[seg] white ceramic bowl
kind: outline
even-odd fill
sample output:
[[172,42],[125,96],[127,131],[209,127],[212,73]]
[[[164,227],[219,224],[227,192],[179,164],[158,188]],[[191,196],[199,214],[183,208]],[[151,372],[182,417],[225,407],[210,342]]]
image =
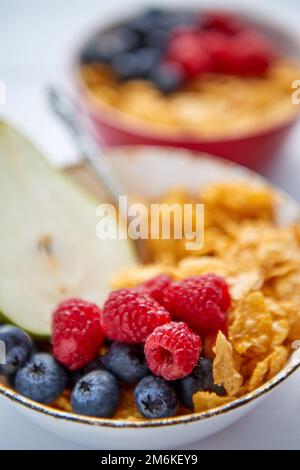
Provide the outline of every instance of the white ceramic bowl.
[[[285,368],[271,380],[254,391],[224,406],[204,412],[191,414],[172,418],[134,422],[119,420],[86,417],[56,410],[48,406],[41,405],[23,397],[0,383],[0,398],[7,401],[7,405],[11,404],[33,421],[44,428],[62,437],[83,445],[99,449],[144,449],[181,448],[221,430],[246,414],[262,400],[270,395],[271,390],[278,386],[300,367],[300,357],[296,350]],[[118,148],[107,150],[106,154],[126,188],[132,192],[148,197],[157,196],[173,186],[182,185],[192,190],[210,182],[241,180],[255,184],[263,184],[264,180],[256,174],[246,169],[220,159],[198,154],[196,159],[189,151],[161,148],[134,147],[136,148]],[[300,214],[299,207],[290,197],[279,191],[277,214],[278,222],[283,224],[299,220]]]

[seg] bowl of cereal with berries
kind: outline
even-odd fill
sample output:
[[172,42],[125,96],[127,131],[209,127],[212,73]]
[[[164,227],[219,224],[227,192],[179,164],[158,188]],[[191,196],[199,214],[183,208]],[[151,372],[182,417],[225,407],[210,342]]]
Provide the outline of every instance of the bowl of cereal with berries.
[[256,19],[271,16],[254,11],[238,13],[232,11],[210,10],[164,10],[152,8],[129,17],[92,34],[80,49],[75,61],[75,76],[83,107],[89,116],[96,136],[108,145],[152,144],[183,147],[220,156],[254,168],[266,163],[279,149],[299,114],[299,109],[292,101],[292,83],[300,77],[299,38],[290,21],[287,28],[282,27],[283,20],[272,23],[270,19],[263,21]]
[[[105,149],[103,157],[114,170],[131,195],[136,195],[139,205],[162,204],[162,221],[169,204],[180,208],[199,203],[204,209],[204,240],[191,251],[188,237],[144,237],[147,263],[139,261],[124,233],[116,239],[97,239],[95,232],[95,211],[102,199],[88,194],[66,176],[49,167],[36,149],[15,130],[0,123],[0,195],[6,202],[6,210],[1,215],[2,224],[0,278],[0,399],[8,401],[29,419],[64,438],[93,448],[179,448],[217,432],[246,414],[300,367],[300,359],[296,349],[300,336],[299,293],[300,279],[300,209],[294,201],[253,172],[230,162],[203,154],[196,157],[192,151],[162,147],[124,147]],[[22,237],[16,235],[16,222],[22,225]]]

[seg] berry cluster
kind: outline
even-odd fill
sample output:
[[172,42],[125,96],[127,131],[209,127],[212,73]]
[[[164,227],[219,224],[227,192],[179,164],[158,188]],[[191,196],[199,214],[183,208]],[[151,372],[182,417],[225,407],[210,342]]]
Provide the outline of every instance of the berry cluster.
[[267,39],[253,27],[249,25],[232,13],[216,12],[209,12],[198,14],[187,12],[173,12],[156,9],[150,9],[126,22],[96,36],[83,50],[81,58],[82,63],[101,63],[108,64],[114,71],[120,80],[141,79],[150,80],[162,93],[170,93],[178,90],[189,80],[206,73],[216,73],[231,74],[243,76],[261,76],[268,70],[269,66],[275,55],[273,48]]
[[[185,406],[193,410],[192,396],[195,392],[201,390],[224,394],[224,389],[214,384],[211,360],[202,354],[202,343],[216,335],[218,330],[227,331],[227,312],[230,306],[230,297],[226,280],[212,273],[175,282],[165,275],[160,275],[133,289],[122,289],[111,292],[101,311],[95,304],[79,299],[70,299],[59,304],[53,315],[52,335],[53,355],[45,352],[34,352],[33,343],[29,336],[18,328],[11,326],[0,326],[0,339],[5,341],[7,348],[7,365],[1,366],[0,373],[10,377],[17,391],[29,398],[42,403],[51,403],[62,393],[68,384],[72,387],[71,404],[74,412],[88,416],[109,417],[114,415],[120,401],[120,383],[135,385],[134,395],[137,406],[143,417],[154,418],[171,416],[176,413],[180,399]],[[105,353],[99,356],[100,350],[104,345]]]

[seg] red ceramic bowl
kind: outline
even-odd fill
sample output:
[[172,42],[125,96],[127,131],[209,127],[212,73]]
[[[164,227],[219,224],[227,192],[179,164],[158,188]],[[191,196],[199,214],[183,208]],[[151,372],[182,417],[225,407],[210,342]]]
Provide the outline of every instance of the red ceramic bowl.
[[[175,135],[166,132],[151,128],[151,124],[144,123],[126,114],[95,101],[88,92],[79,72],[79,54],[75,58],[75,68],[73,68],[76,86],[79,96],[81,107],[88,117],[96,139],[103,145],[107,146],[128,145],[154,145],[185,148],[203,152],[229,159],[243,165],[256,169],[266,165],[277,154],[288,137],[290,131],[298,118],[297,114],[279,124],[231,137],[226,136],[210,139],[192,137],[179,132]],[[266,31],[280,47],[284,55],[296,57],[299,61],[300,36],[296,29],[290,26],[292,22],[284,20],[282,16],[272,13],[272,20],[261,22],[256,19],[261,17],[257,10],[237,12],[246,16],[247,20],[254,24],[260,29]],[[79,53],[87,42],[85,40],[79,49]],[[122,16],[119,11],[118,22]],[[93,34],[88,37],[89,41]]]

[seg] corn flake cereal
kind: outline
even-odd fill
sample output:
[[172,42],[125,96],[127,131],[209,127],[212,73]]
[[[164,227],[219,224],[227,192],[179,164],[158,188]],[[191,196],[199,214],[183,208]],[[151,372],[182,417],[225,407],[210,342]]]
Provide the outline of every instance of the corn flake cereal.
[[[274,377],[287,363],[294,341],[300,340],[300,226],[279,226],[276,221],[275,206],[277,197],[272,190],[264,185],[237,183],[212,184],[196,195],[191,195],[181,188],[176,188],[162,198],[159,202],[184,204],[190,202],[205,202],[205,242],[201,250],[187,252],[185,248],[185,240],[149,240],[150,265],[141,264],[121,271],[115,274],[113,281],[113,288],[134,287],[159,274],[163,273],[178,281],[193,276],[214,273],[225,278],[228,284],[232,302],[228,314],[228,338],[222,332],[207,334],[203,337],[203,355],[211,358],[213,365],[213,375],[215,383],[225,388],[226,396],[221,396],[205,391],[197,392],[193,398],[196,411],[204,411],[229,403],[234,399],[252,391]],[[137,420],[141,419],[133,399],[132,391],[126,388],[122,392],[122,403],[117,413],[117,418]],[[69,409],[67,397],[63,396],[56,405],[62,409]],[[183,414],[189,411],[181,407],[177,413]]]
[[267,310],[263,294],[259,292],[250,293],[250,294],[238,304],[232,314],[233,318],[233,321],[229,329],[229,338],[235,349],[240,354],[250,356],[250,357],[268,352],[271,343],[272,333],[272,315]]
[[273,62],[267,74],[263,77],[242,77],[218,74],[207,74],[190,81],[179,91],[166,96],[153,86],[152,82],[145,80],[139,80],[119,81],[112,71],[108,66],[96,64],[86,64],[81,66],[81,75],[86,86],[90,97],[95,103],[106,107],[108,111],[113,110],[137,127],[151,126],[154,131],[172,135],[182,132],[193,137],[215,138],[221,136],[236,136],[262,129],[284,122],[294,116],[298,111],[291,101],[291,84],[299,75],[299,68],[297,64],[287,59],[282,59]]
[[257,363],[249,382],[249,391],[250,391],[258,387],[264,383],[264,381],[269,380],[272,378],[280,371],[287,361],[288,353],[287,349],[282,346],[277,346],[269,355],[262,360]]
[[207,411],[207,410],[221,406],[225,404],[229,403],[234,400],[234,397],[221,397],[214,393],[200,391],[193,395],[193,400],[194,408],[195,412]]
[[226,338],[222,332],[219,332],[217,338],[215,348],[215,357],[213,363],[213,374],[214,380],[217,385],[223,385],[229,397],[230,396],[235,396],[243,382],[243,378],[237,371],[235,367],[234,358],[234,354],[232,346]]

